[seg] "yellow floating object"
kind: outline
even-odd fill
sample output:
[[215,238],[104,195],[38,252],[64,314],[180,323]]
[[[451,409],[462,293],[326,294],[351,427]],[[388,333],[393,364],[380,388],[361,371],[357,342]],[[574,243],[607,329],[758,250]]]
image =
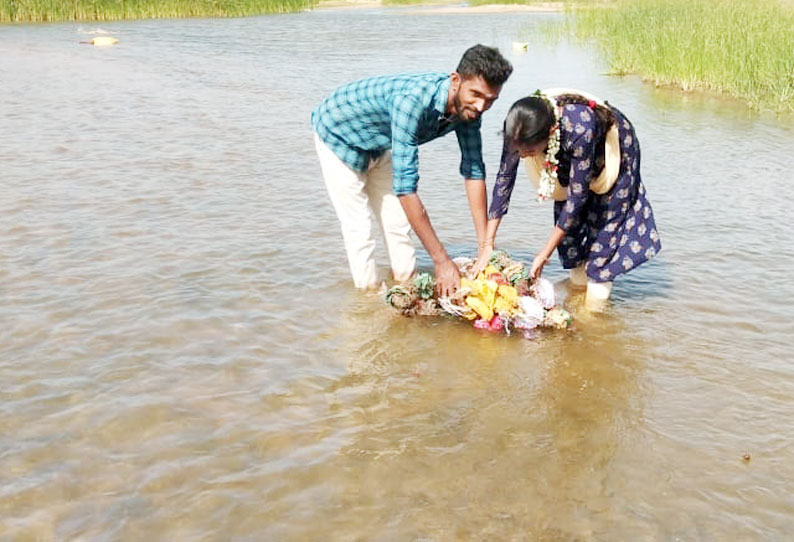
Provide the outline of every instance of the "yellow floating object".
[[90,44],[96,46],[108,46],[117,44],[119,41],[117,38],[108,36],[96,36],[89,41]]
[[512,47],[513,51],[518,52],[524,52],[528,51],[528,43],[526,42],[512,42]]
[[494,274],[500,274],[499,270],[493,266],[489,265],[483,269],[478,276],[478,279],[486,279],[490,276]]
[[461,287],[469,290],[471,295],[479,295],[480,291],[480,283],[476,280],[472,280],[465,278],[461,278]]
[[515,316],[518,312],[516,305],[512,303],[505,298],[501,297],[498,297],[495,302],[494,307],[494,311],[499,314],[507,315],[507,316],[511,317]]
[[512,286],[502,284],[498,286],[497,292],[500,299],[503,299],[512,306],[517,305],[518,301],[518,293],[516,289]]
[[481,280],[482,284],[480,298],[481,296],[482,301],[486,303],[488,307],[492,309],[496,298],[496,294],[498,286],[498,283],[492,280]]
[[483,319],[490,321],[493,317],[493,309],[490,307],[480,299],[473,296],[469,296],[465,299],[465,303],[479,316]]

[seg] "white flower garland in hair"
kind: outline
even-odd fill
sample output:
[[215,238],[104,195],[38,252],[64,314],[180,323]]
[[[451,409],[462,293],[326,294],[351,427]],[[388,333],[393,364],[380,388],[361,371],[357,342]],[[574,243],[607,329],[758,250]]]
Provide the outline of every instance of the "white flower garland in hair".
[[546,100],[554,114],[555,120],[549,135],[548,144],[540,175],[538,191],[537,201],[543,201],[552,197],[554,193],[558,178],[557,172],[559,166],[559,162],[556,155],[560,149],[560,126],[561,110],[553,100],[546,95],[538,91],[536,95]]

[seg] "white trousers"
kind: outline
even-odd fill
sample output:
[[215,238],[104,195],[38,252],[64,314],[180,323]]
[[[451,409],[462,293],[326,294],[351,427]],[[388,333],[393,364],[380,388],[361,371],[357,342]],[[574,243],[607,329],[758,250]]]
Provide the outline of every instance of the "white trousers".
[[599,306],[610,298],[613,282],[596,282],[588,278],[586,274],[584,265],[580,265],[575,268],[570,270],[570,279],[571,285],[575,288],[586,288],[586,304],[595,306]]
[[411,228],[400,202],[392,190],[393,170],[390,150],[370,163],[366,173],[356,172],[338,158],[334,153],[315,133],[315,144],[327,190],[334,208],[339,219],[352,277],[357,288],[373,288],[379,284],[374,255],[375,245],[375,221],[383,234],[394,278],[400,281],[407,280],[414,273],[416,262],[415,248],[410,237]]

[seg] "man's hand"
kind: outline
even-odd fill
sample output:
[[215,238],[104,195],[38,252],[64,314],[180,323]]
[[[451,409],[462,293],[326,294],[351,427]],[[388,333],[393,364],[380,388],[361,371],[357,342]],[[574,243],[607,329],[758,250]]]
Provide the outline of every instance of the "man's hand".
[[446,260],[435,264],[436,293],[440,297],[445,297],[450,295],[457,291],[460,285],[460,274],[458,268],[452,260],[448,258]]
[[453,293],[460,287],[460,274],[458,268],[451,260],[437,237],[419,197],[415,194],[399,195],[399,200],[405,212],[411,226],[432,259],[435,267],[436,291],[439,296],[447,296]]

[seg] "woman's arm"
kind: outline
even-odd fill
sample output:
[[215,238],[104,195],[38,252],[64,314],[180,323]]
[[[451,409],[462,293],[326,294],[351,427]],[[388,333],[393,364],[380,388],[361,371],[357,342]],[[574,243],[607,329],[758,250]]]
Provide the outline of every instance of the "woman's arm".
[[485,241],[487,213],[486,215],[487,205],[487,192],[484,180],[466,179],[465,183],[468,200],[473,220],[479,246],[482,246]]
[[478,252],[478,257],[477,261],[469,274],[470,277],[476,277],[488,264],[494,248],[496,234],[502,218],[496,218],[494,219],[489,219],[485,229],[484,240],[479,243]]
[[543,268],[565,235],[565,231],[556,225],[550,235],[545,246],[535,257],[530,272],[530,278],[535,279],[541,276]]

